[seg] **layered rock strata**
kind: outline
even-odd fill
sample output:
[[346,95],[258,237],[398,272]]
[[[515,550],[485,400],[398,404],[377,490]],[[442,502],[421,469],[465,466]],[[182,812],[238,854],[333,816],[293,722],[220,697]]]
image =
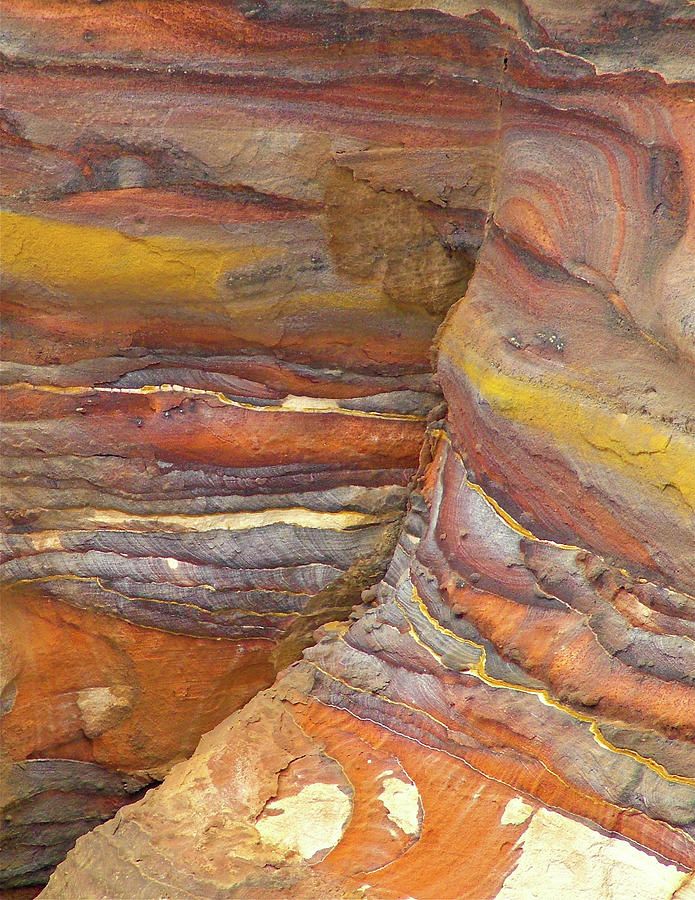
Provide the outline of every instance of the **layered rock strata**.
[[[5,79],[3,214],[5,356],[3,413],[4,505],[2,637],[7,649],[3,685],[3,744],[7,760],[70,759],[77,797],[95,765],[151,781],[192,752],[200,736],[272,682],[278,669],[297,658],[319,624],[346,616],[364,589],[381,578],[392,553],[430,410],[442,399],[431,375],[430,345],[446,310],[466,289],[480,228],[462,243],[414,196],[381,192],[354,171],[353,155],[397,127],[376,110],[332,133],[333,112],[311,118],[309,97],[283,98],[282,84],[268,81],[265,102],[239,56],[248,38],[234,33],[245,14],[223,11],[231,44],[222,54],[223,73],[210,55],[219,6],[170,5],[160,21],[146,4],[113,7],[12,3],[4,15]],[[43,860],[35,843],[25,872],[9,867],[9,884],[39,878],[65,843],[61,835]],[[171,36],[185,19],[197,20],[208,44],[204,62],[191,35]],[[9,791],[7,811],[34,801]],[[95,823],[90,801],[85,799],[84,830]],[[257,29],[257,54],[265,55],[263,29]],[[148,41],[159,48],[138,65]],[[55,809],[43,809],[48,836]]]
[[[686,898],[695,888],[694,672],[695,572],[695,326],[692,23],[687,4],[617,3],[608,18],[592,3],[571,12],[552,2],[499,3],[479,12],[466,2],[419,10],[325,3],[13,5],[7,22],[8,150],[13,180],[7,223],[12,331],[8,382],[10,477],[20,499],[11,505],[6,568],[17,658],[7,692],[13,757],[58,755],[145,777],[159,776],[208,727],[272,680],[324,626],[302,659],[217,728],[157,788],[79,841],[43,892],[43,897],[536,897]],[[386,576],[347,623],[334,622],[385,569]],[[402,528],[400,517],[419,457],[419,475]],[[20,636],[36,626],[46,633],[29,651]],[[81,637],[72,651],[60,639],[68,628]],[[427,372],[434,342],[438,383]]]

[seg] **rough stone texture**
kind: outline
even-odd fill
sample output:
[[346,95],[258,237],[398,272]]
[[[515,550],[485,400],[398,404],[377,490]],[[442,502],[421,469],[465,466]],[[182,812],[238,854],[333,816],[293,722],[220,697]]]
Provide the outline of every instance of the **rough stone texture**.
[[0,856],[4,881],[8,885],[21,884],[30,879],[36,881],[47,880],[54,866],[60,862],[86,827],[92,827],[110,818],[124,802],[131,802],[142,793],[148,781],[130,776],[119,777],[105,768],[91,763],[69,760],[31,759],[19,763],[5,764],[0,771],[0,801],[3,811],[3,838]]
[[[256,696],[202,739],[190,761],[177,764],[160,786],[76,843],[42,897],[541,898],[555,896],[686,900],[695,890],[695,368],[695,85],[692,4],[526,2],[298,2],[41,4],[14,0],[3,23],[6,52],[6,307],[7,583],[3,634],[9,638],[5,731],[12,759],[50,755],[149,779],[162,777],[208,727]],[[35,872],[44,872],[59,853],[48,840]],[[337,622],[383,573],[347,622]]]

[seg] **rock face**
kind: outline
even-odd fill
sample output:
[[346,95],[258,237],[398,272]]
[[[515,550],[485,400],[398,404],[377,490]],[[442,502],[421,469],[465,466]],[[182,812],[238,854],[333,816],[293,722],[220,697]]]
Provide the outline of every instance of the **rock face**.
[[9,886],[40,880],[76,837],[192,751],[201,733],[221,722],[154,790],[76,843],[42,897],[546,898],[558,896],[685,900],[695,889],[695,271],[695,81],[690,4],[513,2],[416,4],[300,2],[43,4],[15,0],[4,17],[7,113],[5,122],[6,502],[4,737],[15,770],[5,808],[22,810],[5,876]]
[[[412,196],[378,192],[339,159],[372,143],[372,133],[396,127],[376,116],[334,135],[326,122],[308,123],[303,104],[270,110],[272,96],[252,107],[229,81],[251,85],[248,75],[217,73],[211,51],[236,33],[237,49],[222,54],[223,67],[243,51],[245,13],[217,6],[171,5],[158,22],[155,6],[11,3],[4,17],[5,73],[3,250],[5,255],[4,506],[2,638],[7,648],[3,679],[4,751],[8,760],[68,759],[78,798],[95,767],[152,782],[193,751],[201,735],[272,683],[278,669],[297,658],[321,623],[346,617],[363,590],[382,577],[393,551],[411,480],[416,472],[428,413],[442,398],[432,378],[431,345],[447,308],[465,292],[475,250],[470,241],[452,244],[440,221]],[[11,866],[6,877],[12,885],[40,878],[65,843],[62,833],[51,847],[56,810],[43,808],[46,858],[34,840],[24,871]],[[171,39],[187,19],[197,23],[207,50],[184,35]],[[95,825],[95,811],[85,797],[83,831]],[[21,800],[10,790],[8,816]],[[71,828],[79,829],[75,800]]]

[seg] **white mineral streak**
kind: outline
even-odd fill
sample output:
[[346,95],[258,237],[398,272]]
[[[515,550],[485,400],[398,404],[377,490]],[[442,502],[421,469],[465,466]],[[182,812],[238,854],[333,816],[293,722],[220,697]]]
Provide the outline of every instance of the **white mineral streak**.
[[140,532],[165,527],[176,531],[191,532],[204,532],[214,530],[237,531],[282,524],[314,529],[337,530],[380,523],[380,518],[362,512],[346,510],[334,512],[313,510],[300,507],[191,515],[162,514],[158,515],[140,515],[113,510],[84,509],[83,513],[93,527],[121,529]]

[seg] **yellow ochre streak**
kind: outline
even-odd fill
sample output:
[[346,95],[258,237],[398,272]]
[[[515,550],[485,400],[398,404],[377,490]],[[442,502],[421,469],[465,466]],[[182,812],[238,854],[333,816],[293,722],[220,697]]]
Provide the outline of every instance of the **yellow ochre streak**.
[[688,509],[690,516],[695,505],[695,442],[687,435],[642,416],[630,416],[626,413],[609,411],[606,407],[546,377],[534,381],[503,372],[469,348],[450,347],[452,356],[465,374],[469,383],[485,400],[495,413],[509,420],[540,431],[550,436],[561,446],[570,446],[576,451],[596,457],[601,464],[616,468],[625,474],[653,485],[661,490],[672,489]]
[[270,249],[254,245],[234,248],[226,244],[187,240],[176,236],[132,236],[111,228],[81,225],[4,211],[0,214],[5,272],[15,278],[97,300],[122,302],[124,297],[147,302],[202,299],[213,300],[218,296],[220,280],[229,270],[260,261],[274,253]]

